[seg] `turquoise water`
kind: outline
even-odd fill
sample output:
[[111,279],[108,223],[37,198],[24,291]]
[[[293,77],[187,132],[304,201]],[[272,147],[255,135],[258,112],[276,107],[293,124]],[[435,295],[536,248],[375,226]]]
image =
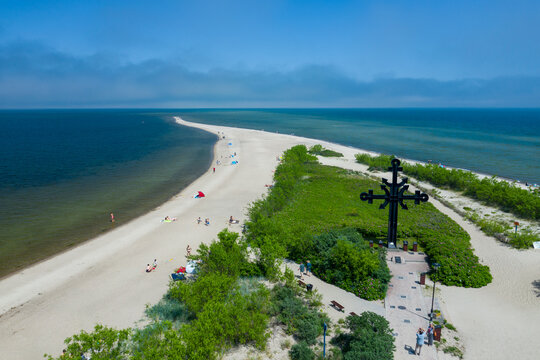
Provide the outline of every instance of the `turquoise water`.
[[177,112],[182,118],[191,121],[283,132],[324,140],[414,160],[440,162],[449,166],[462,168],[530,183],[540,183],[540,109],[278,109],[274,110],[189,110]]
[[[0,277],[59,252],[124,223],[160,205],[202,174],[210,165],[215,136],[201,131],[176,125],[171,118],[174,114],[190,121],[265,130],[322,139],[342,144],[417,160],[440,162],[447,165],[534,183],[540,182],[540,110],[495,109],[491,110],[419,109],[277,109],[253,109],[249,110],[85,110],[41,111],[0,111],[0,257]],[[115,213],[116,223],[110,224],[109,213]]]
[[[0,276],[40,260],[124,223],[160,205],[206,171],[212,161],[212,149],[217,137],[206,132],[179,126],[162,113],[120,110],[86,111],[0,111],[0,230]],[[109,220],[110,211],[114,213],[116,220],[113,225]]]

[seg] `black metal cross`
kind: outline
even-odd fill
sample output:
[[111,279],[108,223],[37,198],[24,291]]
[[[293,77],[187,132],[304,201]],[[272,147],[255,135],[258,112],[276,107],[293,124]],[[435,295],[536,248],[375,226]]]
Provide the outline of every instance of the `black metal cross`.
[[399,184],[397,181],[398,171],[402,171],[404,169],[398,165],[401,163],[399,159],[394,158],[391,162],[392,166],[387,169],[392,172],[392,183],[388,183],[388,179],[382,178],[382,182],[381,189],[385,191],[385,195],[374,195],[372,190],[360,194],[360,198],[363,202],[367,200],[369,204],[372,204],[374,199],[381,199],[385,201],[380,205],[379,209],[384,209],[390,202],[389,213],[388,233],[387,242],[387,246],[396,245],[397,237],[398,202],[402,209],[408,210],[407,205],[402,201],[407,200],[414,200],[415,204],[428,201],[428,195],[417,190],[416,190],[414,195],[404,195],[404,193],[409,187],[409,185],[405,185],[409,178],[404,178]]

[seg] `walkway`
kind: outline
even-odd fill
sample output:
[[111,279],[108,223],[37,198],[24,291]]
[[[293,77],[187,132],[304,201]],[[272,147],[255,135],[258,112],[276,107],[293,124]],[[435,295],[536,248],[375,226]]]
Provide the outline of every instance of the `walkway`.
[[[418,253],[399,251],[389,251],[387,257],[392,277],[385,301],[386,317],[390,323],[390,327],[394,330],[396,350],[394,354],[395,360],[416,358],[423,359],[437,359],[436,348],[423,345],[420,357],[413,354],[416,339],[415,335],[419,327],[427,329],[429,322],[429,313],[431,309],[430,299],[426,299],[422,292],[422,287],[419,283],[420,273],[429,270],[423,253]],[[401,258],[402,263],[396,263],[396,256]]]

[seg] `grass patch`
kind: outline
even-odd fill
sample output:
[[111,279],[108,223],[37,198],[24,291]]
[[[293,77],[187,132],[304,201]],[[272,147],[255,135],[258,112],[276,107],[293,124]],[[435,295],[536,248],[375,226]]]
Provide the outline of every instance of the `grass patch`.
[[[267,197],[254,203],[249,211],[250,219],[247,236],[250,242],[259,248],[273,247],[297,262],[312,261],[315,274],[326,274],[328,269],[340,271],[335,259],[357,245],[355,258],[362,258],[358,263],[362,273],[347,279],[347,275],[339,274],[327,277],[330,281],[349,290],[362,287],[370,279],[381,282],[384,287],[385,277],[374,265],[380,255],[374,252],[368,255],[358,240],[354,246],[342,244],[340,250],[325,249],[317,239],[321,237],[331,238],[335,232],[353,229],[361,235],[365,242],[387,237],[388,211],[381,211],[378,207],[359,200],[359,194],[370,189],[380,188],[380,184],[353,172],[338,168],[320,165],[307,152],[306,147],[298,146],[287,151],[275,174],[275,186]],[[398,239],[416,240],[433,262],[441,263],[441,269],[433,276],[442,284],[469,287],[481,287],[492,281],[489,268],[480,264],[471,247],[469,235],[451,219],[428,203],[419,205],[409,204],[409,210],[399,212]],[[351,267],[349,273],[356,273]]]
[[443,352],[459,358],[459,359],[463,359],[464,354],[463,353],[460,349],[455,346],[450,346],[443,348]]
[[322,145],[318,144],[311,147],[308,152],[313,155],[318,155],[326,157],[343,157],[342,153],[327,149],[322,147]]

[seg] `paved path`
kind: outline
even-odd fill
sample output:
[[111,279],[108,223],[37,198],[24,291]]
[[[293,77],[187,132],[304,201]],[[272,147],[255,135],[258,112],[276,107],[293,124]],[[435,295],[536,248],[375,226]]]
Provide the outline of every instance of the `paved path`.
[[[431,309],[430,299],[426,299],[422,293],[422,287],[419,283],[420,277],[420,273],[428,270],[428,266],[422,253],[417,253],[398,251],[396,252],[388,252],[388,265],[393,276],[391,280],[385,301],[386,313],[386,317],[396,337],[395,342],[396,347],[395,356],[395,360],[406,359],[437,359],[436,351],[434,346],[423,345],[420,357],[413,354],[416,339],[415,335],[419,327],[427,329],[429,322],[428,314]],[[395,263],[395,256],[400,256],[403,263]]]

